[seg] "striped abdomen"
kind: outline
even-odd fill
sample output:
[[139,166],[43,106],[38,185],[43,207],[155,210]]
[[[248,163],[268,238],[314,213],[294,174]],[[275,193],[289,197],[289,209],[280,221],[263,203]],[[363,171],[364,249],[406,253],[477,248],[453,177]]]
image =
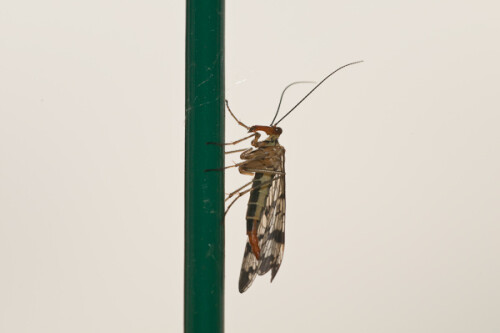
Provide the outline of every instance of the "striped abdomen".
[[253,252],[258,260],[260,257],[260,249],[258,243],[257,232],[264,210],[267,199],[269,195],[269,191],[274,175],[259,173],[255,173],[249,200],[248,205],[246,218],[247,222],[247,233]]

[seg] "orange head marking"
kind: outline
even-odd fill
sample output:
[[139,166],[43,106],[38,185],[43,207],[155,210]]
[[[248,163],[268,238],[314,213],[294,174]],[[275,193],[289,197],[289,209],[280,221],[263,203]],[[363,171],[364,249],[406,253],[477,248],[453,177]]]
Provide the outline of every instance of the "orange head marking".
[[282,130],[280,127],[274,126],[270,126],[256,125],[251,127],[250,126],[249,132],[253,132],[262,131],[266,133],[268,135],[278,135],[282,134]]

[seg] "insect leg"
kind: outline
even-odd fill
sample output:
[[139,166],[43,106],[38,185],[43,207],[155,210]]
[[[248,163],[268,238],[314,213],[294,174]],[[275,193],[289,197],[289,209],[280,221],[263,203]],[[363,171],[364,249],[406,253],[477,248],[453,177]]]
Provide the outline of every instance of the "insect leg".
[[237,123],[242,126],[248,130],[251,128],[249,127],[237,119],[235,115],[232,112],[229,106],[228,101],[229,100],[225,100],[226,105],[228,109],[228,110]]
[[251,148],[244,148],[242,149],[230,151],[226,151],[225,154],[229,154],[239,152],[245,151],[249,151],[253,149]]
[[209,144],[221,146],[230,145],[234,145],[241,142],[245,140],[253,137],[256,136],[256,133],[254,133],[244,138],[237,140],[233,142],[227,143],[223,143],[207,142],[207,144]]
[[240,166],[248,163],[248,161],[242,161],[244,162],[237,163],[233,165],[227,166],[223,168],[213,169],[206,169],[205,172],[212,171],[221,171],[229,168],[238,167]]
[[226,199],[224,200],[226,201],[232,197],[236,194],[238,194],[241,190],[249,185],[251,185],[253,182],[253,180],[252,180],[231,193],[229,194],[228,195]]
[[[253,161],[258,161],[264,159],[261,157],[256,157],[256,158],[243,161],[239,163],[237,163],[233,165],[227,166],[223,168],[213,169],[206,169],[205,172],[212,171],[222,171],[226,169],[235,167],[239,167]],[[240,173],[245,174],[244,172],[245,171],[240,168]],[[247,174],[253,175],[253,173],[249,173]],[[265,169],[264,171],[266,171]]]
[[245,168],[245,172],[246,171],[253,173],[262,173],[266,174],[281,175],[285,175],[285,172],[280,171],[276,171],[264,169],[251,169]]
[[[226,209],[225,213],[224,214],[226,215],[231,206],[240,198],[247,193],[255,189],[259,189],[265,186],[270,186],[270,185],[276,178],[275,179],[268,181],[262,183],[257,186],[253,187],[242,192],[237,193],[238,195],[229,205]],[[249,184],[247,184],[240,188],[241,189],[247,186]],[[237,194],[233,192],[232,195],[233,195]],[[229,196],[226,200],[230,198]],[[251,183],[254,181],[250,182]]]

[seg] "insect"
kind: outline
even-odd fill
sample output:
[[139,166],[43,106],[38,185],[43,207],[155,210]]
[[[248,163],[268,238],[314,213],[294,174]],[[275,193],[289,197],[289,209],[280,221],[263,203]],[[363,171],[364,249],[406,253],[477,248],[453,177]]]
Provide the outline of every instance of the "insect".
[[[300,83],[314,83],[307,81],[295,82],[287,86],[282,93],[275,116],[269,126],[257,125],[249,127],[239,120],[232,112],[226,100],[226,105],[229,112],[238,124],[243,127],[251,134],[244,138],[224,145],[234,145],[252,138],[250,148],[224,152],[228,154],[242,152],[240,157],[243,161],[219,170],[223,170],[234,167],[238,167],[240,173],[253,176],[253,180],[247,183],[228,195],[226,201],[234,197],[226,209],[226,213],[236,201],[244,195],[250,192],[246,216],[247,228],[247,238],[239,280],[239,290],[241,294],[249,288],[257,275],[264,275],[271,270],[271,283],[275,277],[283,260],[285,237],[285,210],[286,206],[285,193],[285,148],[279,144],[278,140],[283,131],[277,125],[286,117],[326,80],[342,68],[362,62],[358,61],[340,67],[325,77],[291,109],[281,118],[275,122],[284,94],[290,86]],[[264,140],[259,141],[261,136],[260,131],[268,135]]]

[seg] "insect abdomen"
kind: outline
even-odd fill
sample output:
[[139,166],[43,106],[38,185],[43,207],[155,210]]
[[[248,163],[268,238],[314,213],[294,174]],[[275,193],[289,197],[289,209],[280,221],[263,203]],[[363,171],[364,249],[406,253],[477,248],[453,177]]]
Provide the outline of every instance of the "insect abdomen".
[[273,175],[259,173],[255,173],[254,180],[252,186],[254,189],[250,192],[250,196],[248,204],[246,219],[247,221],[247,233],[254,255],[259,259],[260,250],[258,244],[257,233],[268,196],[273,177]]
[[[254,180],[252,186],[254,189],[250,192],[250,196],[248,204],[247,215],[247,221],[256,219],[259,220],[261,219],[267,198],[269,194],[269,189],[271,185],[272,175],[265,174],[261,173],[255,173]],[[263,185],[263,183],[267,183]]]

